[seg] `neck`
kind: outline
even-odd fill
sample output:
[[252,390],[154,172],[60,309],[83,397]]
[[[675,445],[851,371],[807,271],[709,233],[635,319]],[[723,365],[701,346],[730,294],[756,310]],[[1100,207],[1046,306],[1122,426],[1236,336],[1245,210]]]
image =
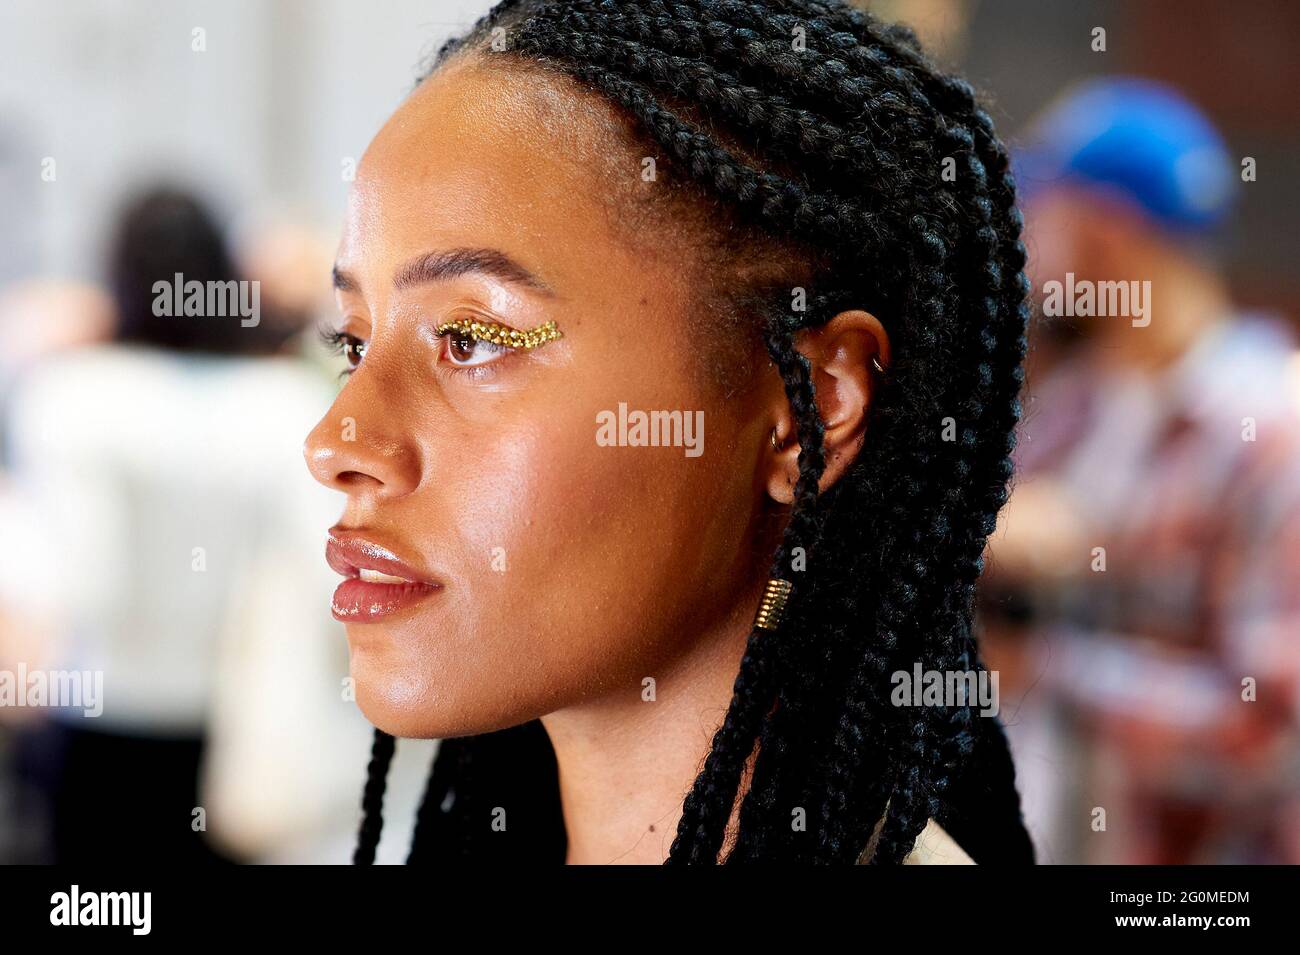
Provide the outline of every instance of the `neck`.
[[[756,598],[692,642],[685,653],[660,672],[646,675],[655,679],[653,701],[639,682],[634,688],[550,714],[542,718],[556,754],[564,819],[568,838],[567,864],[660,864],[667,858],[681,814],[682,804],[709,752],[713,735],[726,715],[757,602]],[[737,815],[733,809],[731,828],[735,826]]]

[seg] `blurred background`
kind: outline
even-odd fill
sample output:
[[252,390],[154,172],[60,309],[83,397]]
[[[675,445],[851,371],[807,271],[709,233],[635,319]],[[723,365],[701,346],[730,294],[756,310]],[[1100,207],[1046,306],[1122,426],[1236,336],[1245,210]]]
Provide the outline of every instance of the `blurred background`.
[[[352,172],[369,139],[409,89],[422,58],[488,9],[488,0],[8,0],[0,9],[0,652],[0,672],[102,672],[102,716],[77,706],[0,706],[0,863],[96,858],[114,854],[210,862],[347,861],[354,836],[370,735],[348,689],[346,640],[327,610],[332,579],[320,552],[340,503],[309,479],[298,449],[336,389],[339,368],[315,333],[333,307],[327,280]],[[1300,862],[1300,294],[1295,225],[1300,208],[1300,7],[1286,0],[1094,2],[886,0],[860,6],[913,25],[937,57],[981,89],[1015,154],[1036,298],[1015,491],[991,544],[979,608],[987,665],[1001,674],[1001,712],[1016,754],[1027,815],[1043,862]],[[153,281],[176,273],[204,282],[258,282],[261,320],[220,319],[186,335],[152,316]],[[401,861],[433,743],[404,741],[395,760],[379,861]],[[1120,311],[1100,314],[1107,282],[1127,283]]]

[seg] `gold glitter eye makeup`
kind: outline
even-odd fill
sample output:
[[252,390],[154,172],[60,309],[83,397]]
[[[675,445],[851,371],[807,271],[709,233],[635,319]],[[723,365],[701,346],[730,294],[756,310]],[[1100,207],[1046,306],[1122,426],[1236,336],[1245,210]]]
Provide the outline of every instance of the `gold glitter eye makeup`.
[[554,321],[549,321],[532,329],[524,330],[515,329],[498,323],[459,319],[446,322],[438,326],[435,332],[440,336],[455,331],[477,340],[516,349],[530,349],[562,337]]
[[447,358],[452,365],[460,367],[474,367],[487,364],[508,349],[530,350],[562,336],[553,320],[531,329],[521,330],[493,322],[459,319],[442,323],[435,330],[436,334],[447,341]]

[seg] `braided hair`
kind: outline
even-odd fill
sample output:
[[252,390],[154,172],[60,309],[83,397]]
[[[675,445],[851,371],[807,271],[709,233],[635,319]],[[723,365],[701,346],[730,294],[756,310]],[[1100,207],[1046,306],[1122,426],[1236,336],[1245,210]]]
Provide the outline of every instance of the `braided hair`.
[[[748,639],[726,715],[685,801],[667,864],[781,861],[894,864],[904,861],[929,818],[942,824],[977,862],[1033,862],[1005,732],[996,717],[976,715],[970,704],[901,707],[890,704],[891,673],[912,668],[965,673],[982,671],[972,619],[984,545],[1008,492],[1026,341],[1026,258],[1007,153],[969,84],[935,69],[906,27],[883,24],[837,0],[503,0],[469,31],[439,49],[432,70],[453,56],[480,56],[495,69],[542,68],[565,75],[619,107],[674,178],[758,242],[783,243],[807,288],[804,309],[791,308],[791,282],[757,281],[732,296],[731,309],[746,316],[783,381],[797,428],[799,477],[770,574],[796,584],[778,631],[755,629]],[[563,862],[566,843],[553,750],[539,720],[508,730],[442,741],[418,816],[409,863],[486,858]],[[872,400],[865,450],[831,489],[817,491],[826,462],[810,364],[795,348],[796,335],[847,308],[870,309],[889,333],[892,357]],[[373,862],[392,738],[377,729],[356,862]],[[511,833],[490,831],[492,807],[511,806]],[[738,794],[740,826],[725,846]],[[739,791],[752,755],[749,789]]]

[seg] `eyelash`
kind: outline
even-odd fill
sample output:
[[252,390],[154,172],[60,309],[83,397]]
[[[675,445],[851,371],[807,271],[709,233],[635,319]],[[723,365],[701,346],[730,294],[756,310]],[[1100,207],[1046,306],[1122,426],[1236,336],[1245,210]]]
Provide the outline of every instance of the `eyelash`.
[[[332,352],[347,359],[348,349],[361,347],[363,350],[366,344],[354,336],[337,329],[323,327],[319,330],[321,339]],[[350,366],[339,373],[341,379],[350,376],[356,366]]]

